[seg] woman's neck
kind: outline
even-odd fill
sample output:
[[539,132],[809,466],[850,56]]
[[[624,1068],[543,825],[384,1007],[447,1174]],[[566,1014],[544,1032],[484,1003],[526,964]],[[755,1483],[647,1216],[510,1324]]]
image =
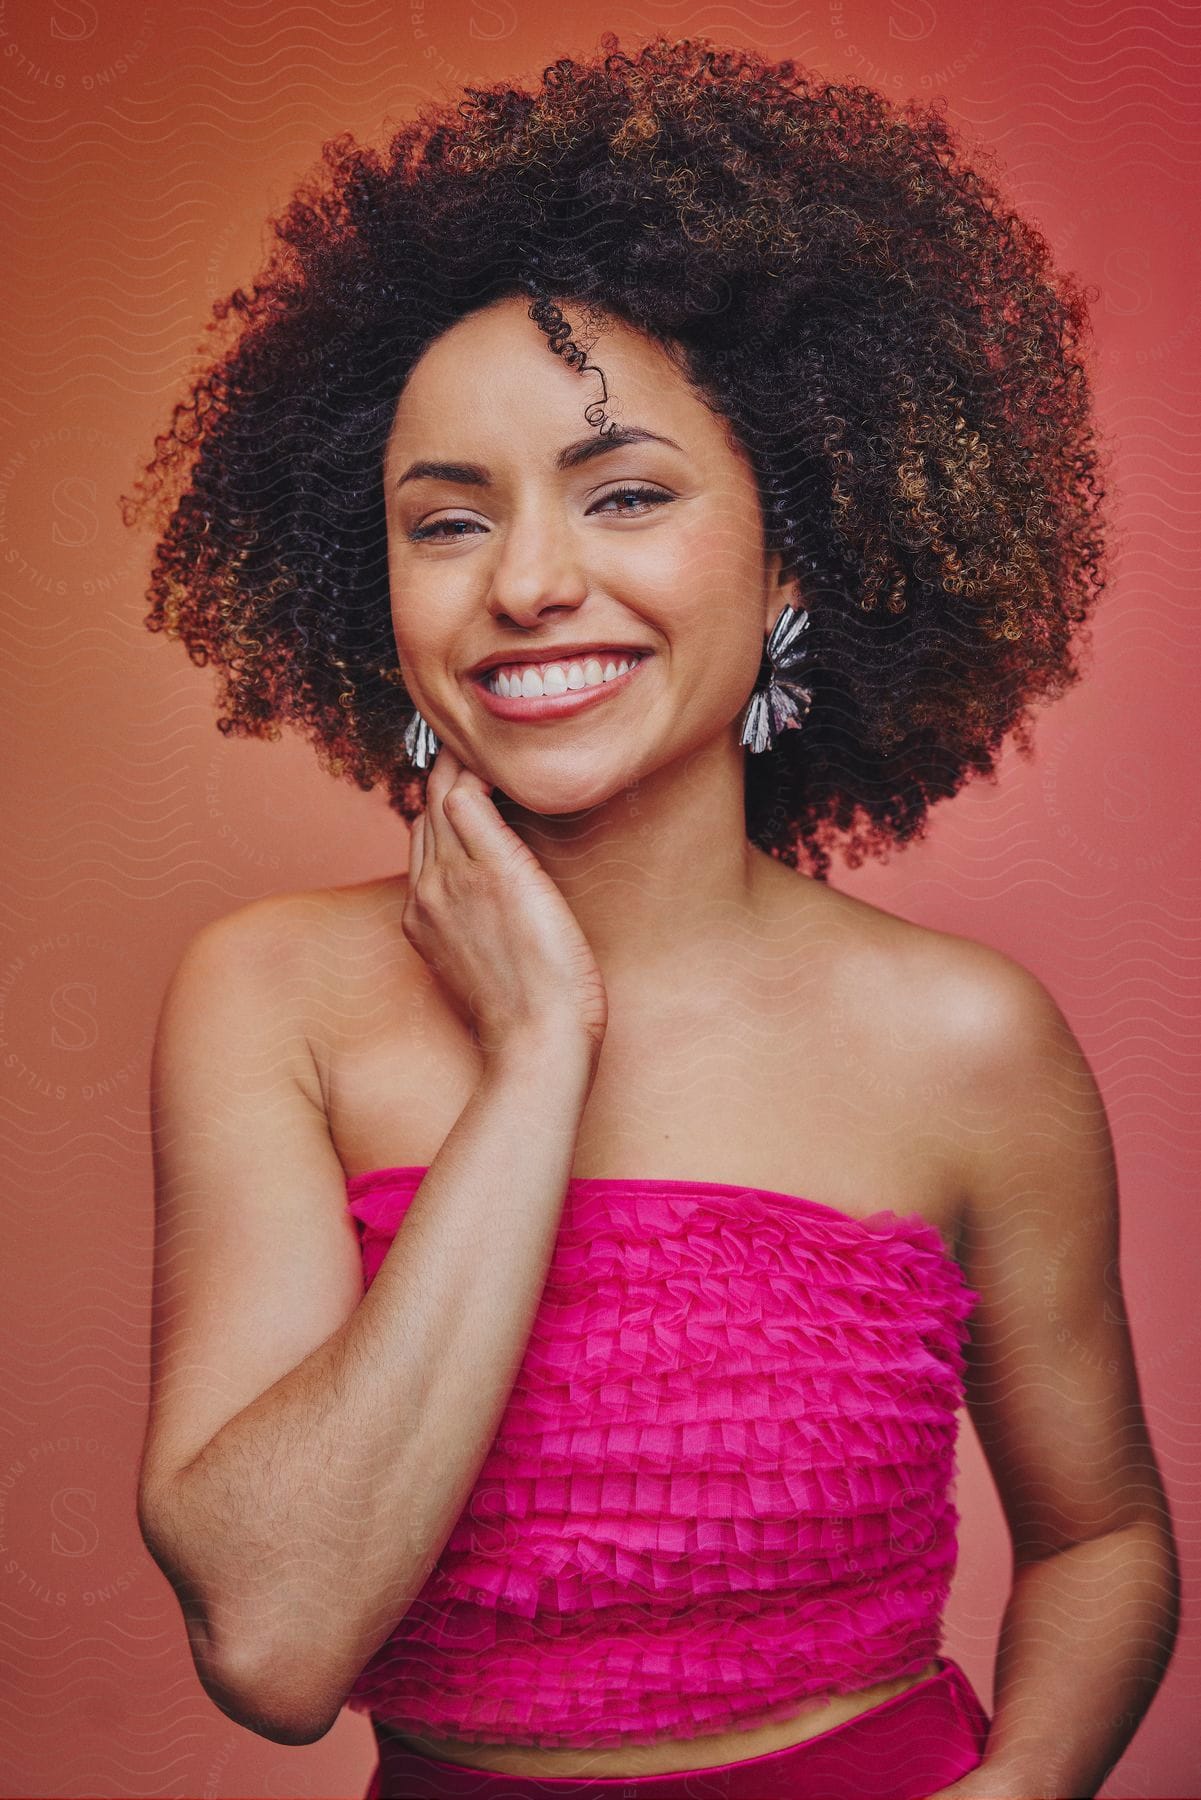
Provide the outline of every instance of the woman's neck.
[[670,765],[623,788],[599,804],[579,812],[551,816],[528,811],[499,791],[494,798],[501,814],[533,852],[563,894],[590,945],[607,984],[631,984],[653,975],[696,980],[704,965],[696,961],[760,918],[769,881],[778,867],[746,838],[742,750],[733,755],[714,745],[713,750]]

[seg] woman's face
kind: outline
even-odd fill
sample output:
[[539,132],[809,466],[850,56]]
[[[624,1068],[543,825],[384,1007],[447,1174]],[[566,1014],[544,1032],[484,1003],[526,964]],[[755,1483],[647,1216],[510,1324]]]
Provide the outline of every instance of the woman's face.
[[[587,356],[605,372],[607,419],[654,436],[614,448],[583,415],[604,393],[599,375],[575,369],[555,354],[520,297],[497,302],[464,318],[424,351],[400,396],[384,459],[393,626],[405,686],[436,735],[468,766],[521,805],[546,816],[593,807],[644,776],[715,746],[741,764],[740,720],[760,665],[765,633],[795,593],[776,581],[778,557],[765,558],[761,507],[749,462],[727,442],[724,425],[692,392],[661,347],[620,322],[607,323]],[[633,672],[583,704],[571,697],[558,712],[520,700],[530,716],[506,717],[488,706],[477,670],[487,660],[579,663],[584,673],[591,655],[603,666],[627,648],[643,653]],[[562,306],[578,344],[580,313]]]

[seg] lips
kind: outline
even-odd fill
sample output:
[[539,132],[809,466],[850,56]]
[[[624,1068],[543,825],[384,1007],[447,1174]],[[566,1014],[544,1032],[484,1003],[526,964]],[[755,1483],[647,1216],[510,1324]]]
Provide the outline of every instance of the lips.
[[[473,676],[471,685],[484,707],[496,717],[516,722],[535,722],[558,719],[586,710],[625,690],[646,664],[653,659],[651,653],[643,653],[626,672],[596,686],[572,690],[553,696],[503,696],[493,692],[487,687],[488,671]],[[581,660],[573,655],[569,660]]]

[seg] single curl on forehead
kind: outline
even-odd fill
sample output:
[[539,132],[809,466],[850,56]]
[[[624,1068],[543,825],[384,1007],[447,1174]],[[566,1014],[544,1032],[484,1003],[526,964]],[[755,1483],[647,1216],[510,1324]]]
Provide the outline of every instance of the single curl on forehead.
[[922,835],[931,806],[994,767],[1007,736],[1029,758],[1034,709],[1079,679],[1077,655],[1104,581],[1102,467],[1086,361],[1087,293],[1053,263],[1041,233],[1006,204],[981,152],[963,153],[939,103],[894,105],[875,90],[698,38],[653,39],[626,53],[609,34],[594,59],[559,58],[531,89],[500,82],[424,108],[377,149],[338,135],[273,224],[275,242],[259,279],[214,306],[218,341],[125,502],[129,522],[150,512],[158,529],[146,627],[182,639],[193,662],[219,670],[221,732],[276,737],[285,722],[310,738],[325,768],[369,790],[380,783],[403,818],[421,812],[426,778],[406,761],[402,738],[413,707],[395,669],[381,460],[399,394],[422,351],[460,318],[505,294],[529,297],[531,321],[580,371],[592,423],[604,430],[610,414],[563,323],[572,306],[624,322],[660,343],[751,463],[761,500],[765,550],[778,552],[811,615],[806,681],[815,697],[805,724],[745,763],[747,836],[779,860],[825,880],[836,847],[851,867]]
[[595,426],[600,437],[612,436],[617,429],[617,422],[604,410],[610,398],[602,369],[588,360],[588,354],[571,338],[571,328],[558,305],[548,296],[539,294],[536,283],[529,281],[522,284],[536,296],[528,310],[530,319],[546,333],[549,346],[555,353],[562,355],[568,365],[583,374],[590,373],[599,377],[602,390],[600,399],[584,406],[585,423]]

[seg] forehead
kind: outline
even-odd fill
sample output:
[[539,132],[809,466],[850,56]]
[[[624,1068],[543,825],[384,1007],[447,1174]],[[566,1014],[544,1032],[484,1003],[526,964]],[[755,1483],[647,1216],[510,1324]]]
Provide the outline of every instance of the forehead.
[[573,342],[585,352],[588,367],[578,368],[551,350],[546,334],[528,315],[528,300],[508,297],[465,317],[436,339],[417,360],[399,397],[389,442],[393,454],[447,441],[449,421],[458,440],[465,425],[476,442],[490,435],[514,438],[517,449],[535,442],[555,447],[598,429],[584,419],[584,408],[602,402],[606,419],[659,431],[698,451],[724,442],[721,423],[696,396],[664,348],[620,319],[585,317],[582,308],[559,302]]

